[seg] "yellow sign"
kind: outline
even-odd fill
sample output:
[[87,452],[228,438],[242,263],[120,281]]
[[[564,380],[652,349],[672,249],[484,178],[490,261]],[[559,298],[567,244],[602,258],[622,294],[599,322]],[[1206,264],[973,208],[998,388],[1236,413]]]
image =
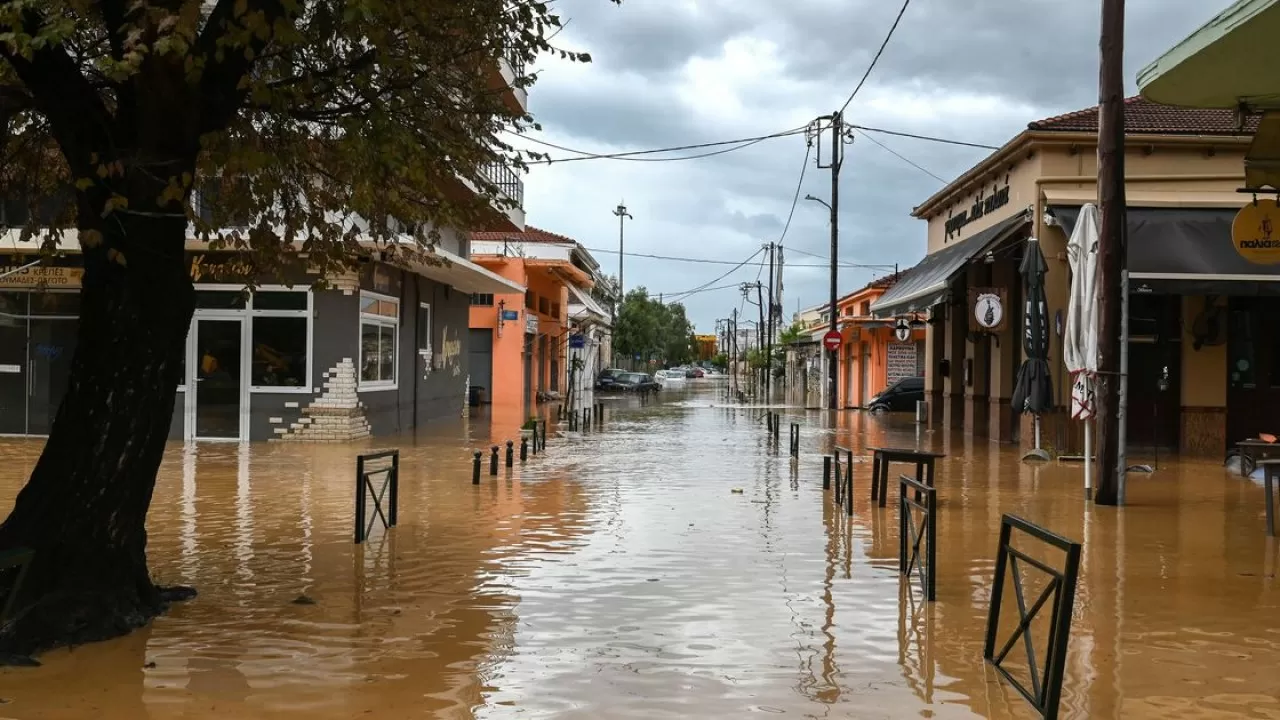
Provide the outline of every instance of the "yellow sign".
[[1232,224],[1232,243],[1240,256],[1252,263],[1262,265],[1272,265],[1280,262],[1280,211],[1274,199],[1260,199],[1241,207]]
[[77,267],[36,266],[20,270],[21,265],[6,267],[0,265],[0,288],[80,288],[83,276],[83,268]]

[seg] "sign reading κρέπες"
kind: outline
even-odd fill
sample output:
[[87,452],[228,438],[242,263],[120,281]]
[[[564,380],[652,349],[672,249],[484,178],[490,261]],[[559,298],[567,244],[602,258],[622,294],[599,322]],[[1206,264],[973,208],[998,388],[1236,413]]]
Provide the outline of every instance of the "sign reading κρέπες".
[[79,267],[35,266],[19,270],[20,266],[0,267],[0,288],[35,288],[39,287],[56,288],[80,288],[84,269]]

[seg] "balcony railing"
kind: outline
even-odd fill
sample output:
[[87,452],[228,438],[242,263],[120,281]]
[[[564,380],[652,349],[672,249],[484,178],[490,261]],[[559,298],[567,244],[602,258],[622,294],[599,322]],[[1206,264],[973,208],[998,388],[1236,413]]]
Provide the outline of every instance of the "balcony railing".
[[518,172],[506,164],[495,162],[487,165],[482,169],[482,173],[486,180],[495,186],[504,195],[515,203],[517,207],[523,209],[523,182]]
[[504,58],[511,70],[515,78],[522,78],[525,74],[525,65],[524,60],[507,55]]

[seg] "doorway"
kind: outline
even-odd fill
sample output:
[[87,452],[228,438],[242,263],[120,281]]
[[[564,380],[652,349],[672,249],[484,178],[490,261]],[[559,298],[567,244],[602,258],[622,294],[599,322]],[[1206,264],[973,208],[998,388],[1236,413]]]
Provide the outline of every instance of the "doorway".
[[870,399],[869,394],[871,356],[870,343],[863,341],[860,345],[860,381],[858,407],[865,407]]
[[244,358],[244,318],[197,317],[194,321],[189,345],[186,437],[196,440],[238,441],[246,438],[248,397]]
[[1277,349],[1276,332],[1280,330],[1280,298],[1260,297],[1234,297],[1229,301],[1227,383],[1227,446],[1244,439],[1257,437],[1259,433],[1278,433],[1280,429],[1280,353]]
[[1181,406],[1181,297],[1162,295],[1131,295],[1129,313],[1128,394],[1126,417],[1126,442],[1135,448],[1152,447],[1175,449],[1179,444]]
[[51,430],[53,419],[67,389],[72,357],[77,339],[79,303],[79,293],[41,291],[0,293],[0,435],[47,435]]

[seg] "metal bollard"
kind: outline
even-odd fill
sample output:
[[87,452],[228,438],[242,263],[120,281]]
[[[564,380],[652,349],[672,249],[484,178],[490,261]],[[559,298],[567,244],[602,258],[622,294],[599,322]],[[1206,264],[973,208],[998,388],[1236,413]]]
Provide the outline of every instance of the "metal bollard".
[[797,458],[799,457],[800,444],[800,429],[798,424],[792,423],[790,426],[790,453],[792,457]]
[[514,445],[513,441],[509,440],[506,443],[506,468],[512,468],[514,463]]
[[529,448],[528,437],[522,437],[520,447],[520,461],[523,463],[527,461]]
[[490,475],[497,475],[499,466],[499,446],[494,444],[491,448],[490,469]]
[[586,408],[582,409],[582,427],[584,431],[590,428],[590,410]]
[[828,455],[823,455],[823,487],[824,491],[828,491],[831,489],[832,467],[832,457]]
[[541,424],[541,449],[545,452],[547,445],[547,424],[544,420]]
[[473,484],[480,484],[482,452],[478,450],[474,452],[473,471]]

